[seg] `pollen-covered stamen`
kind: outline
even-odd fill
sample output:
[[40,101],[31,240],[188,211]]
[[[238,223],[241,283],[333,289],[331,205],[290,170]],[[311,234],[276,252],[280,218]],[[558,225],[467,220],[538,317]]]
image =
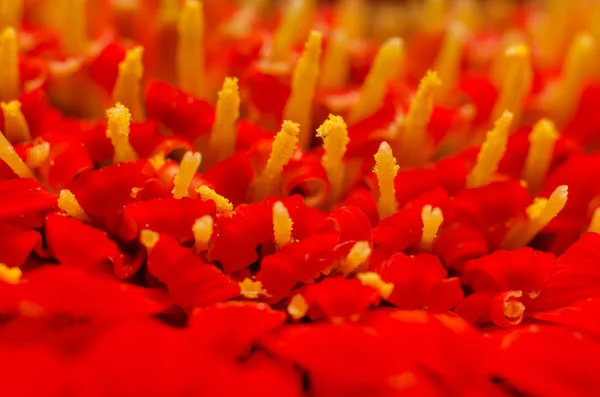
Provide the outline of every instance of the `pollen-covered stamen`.
[[226,78],[222,88],[218,95],[215,120],[210,137],[210,165],[230,157],[234,153],[237,133],[236,128],[236,123],[240,115],[240,98],[237,78]]
[[386,299],[390,296],[393,290],[394,284],[385,282],[381,279],[380,275],[374,272],[365,272],[357,274],[357,277],[362,284],[373,288],[378,290],[381,296]]
[[332,32],[329,38],[323,57],[323,61],[320,74],[319,86],[323,89],[337,89],[342,87],[346,84],[350,71],[348,40],[345,32],[339,29]]
[[283,168],[290,160],[298,143],[299,129],[299,125],[287,120],[283,122],[282,128],[275,137],[271,153],[266,165],[260,176],[254,180],[254,184],[252,188],[253,194],[255,200],[262,200],[268,196],[276,193],[279,187],[281,174]]
[[315,0],[291,0],[273,37],[272,49],[270,56],[270,61],[287,61],[291,52],[292,47],[302,36],[306,34],[306,27],[312,24],[313,15],[315,7]]
[[299,139],[301,147],[305,149],[309,147],[312,135],[311,128],[313,99],[319,75],[322,37],[320,32],[312,31],[309,37],[305,44],[304,50],[293,72],[290,96],[286,103],[284,110],[284,119],[293,121],[300,124],[300,132]]
[[211,200],[215,202],[216,208],[218,213],[228,216],[232,216],[234,209],[233,204],[229,200],[223,196],[218,194],[214,190],[209,187],[205,185],[201,185],[195,190],[200,196],[202,200],[207,201]]
[[33,170],[39,168],[46,159],[48,158],[50,149],[50,144],[47,142],[41,142],[29,148],[27,154],[26,163],[29,168]]
[[213,217],[209,215],[205,215],[195,221],[192,227],[192,231],[194,235],[195,242],[194,247],[195,252],[200,253],[198,252],[206,251],[209,247],[213,232],[214,228],[214,222]]
[[462,23],[456,22],[449,26],[442,43],[442,46],[435,62],[434,69],[438,74],[442,84],[438,96],[444,98],[451,94],[455,88],[459,79],[464,43],[467,35],[467,31],[465,27]]
[[373,114],[382,106],[388,84],[393,78],[399,74],[404,54],[404,48],[403,41],[399,38],[391,38],[380,47],[379,51],[374,60],[370,70],[360,90],[359,98],[352,108],[350,114],[349,119],[350,123],[354,123],[363,119]]
[[587,230],[589,232],[597,233],[600,234],[600,208],[597,208],[593,213],[591,221]]
[[128,51],[127,51],[125,59],[119,63],[118,71],[118,75],[112,95],[114,103],[120,103],[128,108],[134,121],[138,121],[142,119],[143,114],[141,98],[141,81],[143,74],[143,66],[142,61],[143,51],[143,47],[138,46]]
[[351,274],[356,271],[359,267],[367,262],[371,256],[372,250],[368,242],[364,241],[359,241],[354,244],[350,251],[345,259],[341,261],[340,270],[345,277]]
[[63,48],[68,56],[74,56],[82,55],[86,52],[88,43],[86,15],[86,0],[60,0],[56,6],[61,8],[59,11],[60,19],[58,28],[60,32]]
[[12,145],[0,131],[0,159],[4,161],[13,171],[16,175],[22,178],[35,178],[31,170],[19,156]]
[[4,117],[4,132],[7,139],[13,143],[20,143],[30,141],[31,137],[28,124],[21,110],[21,104],[18,100],[14,100],[7,103],[1,102],[0,104]]
[[444,219],[443,214],[440,208],[434,208],[430,205],[425,205],[422,210],[421,217],[423,224],[421,243],[421,247],[427,251],[431,251],[433,243],[437,236],[438,231]]
[[58,207],[68,215],[72,217],[80,220],[86,222],[90,220],[88,216],[74,195],[69,189],[64,189],[60,191],[58,199]]
[[180,15],[177,26],[179,37],[177,48],[177,66],[179,87],[197,97],[201,98],[207,96],[206,87],[206,72],[204,48],[203,42],[205,26],[203,4],[196,0],[186,0]]
[[334,203],[339,201],[343,193],[343,187],[345,171],[343,159],[350,141],[346,124],[341,116],[330,115],[328,119],[317,129],[317,136],[323,139],[324,154],[321,160],[321,162],[327,174],[330,185],[330,202]]
[[421,81],[418,89],[411,103],[407,113],[399,129],[396,141],[397,154],[402,164],[417,165],[426,160],[429,153],[426,149],[428,144],[427,129],[433,110],[435,96],[442,84],[436,72],[432,71],[428,71]]
[[7,27],[16,27],[21,25],[21,21],[23,13],[23,0],[0,0],[0,29],[3,29]]
[[293,297],[288,305],[287,310],[289,314],[293,319],[298,320],[302,319],[306,314],[308,310],[308,304],[304,298],[301,294],[298,294]]
[[505,111],[501,117],[497,120],[493,129],[487,133],[486,140],[482,145],[477,157],[476,163],[467,178],[467,187],[473,188],[487,185],[491,182],[498,168],[499,163],[505,153],[511,124],[513,119],[512,113]]
[[554,125],[550,120],[542,119],[534,126],[532,131],[529,135],[530,146],[523,171],[522,178],[527,184],[530,192],[537,192],[541,188],[551,163],[555,145],[558,138],[558,133]]
[[421,26],[423,30],[428,33],[437,33],[443,31],[446,25],[446,20],[447,4],[446,0],[427,0],[424,5],[422,16],[422,22]]
[[17,267],[7,267],[4,263],[0,263],[0,282],[15,285],[21,283],[22,271]]
[[286,245],[293,242],[292,232],[293,228],[293,222],[286,207],[281,201],[277,201],[272,207],[274,239],[278,250]]
[[364,0],[342,0],[336,8],[335,23],[336,28],[342,31],[350,38],[360,38],[364,36],[366,32],[368,11],[367,2]]
[[200,153],[188,151],[185,154],[182,159],[178,170],[174,179],[174,187],[172,191],[173,197],[176,199],[180,199],[189,196],[189,186],[200,165],[202,158]]
[[503,66],[504,70],[499,98],[495,106],[493,114],[494,118],[500,117],[505,110],[512,112],[517,122],[520,118],[523,110],[523,104],[526,98],[531,92],[533,81],[533,73],[529,48],[523,44],[509,46],[504,53]]
[[398,209],[398,204],[395,195],[395,178],[398,172],[399,167],[393,154],[391,148],[387,142],[382,142],[375,156],[375,162],[374,171],[377,177],[379,189],[379,196],[377,206],[380,220],[388,217],[394,214]]
[[158,242],[160,238],[159,234],[153,231],[148,229],[145,229],[140,232],[139,241],[145,246],[149,254]]
[[261,295],[265,294],[265,290],[264,290],[261,281],[254,281],[250,278],[246,278],[241,282],[239,283],[240,289],[240,295],[248,299],[257,299]]
[[7,27],[0,34],[0,63],[2,64],[2,68],[0,68],[0,100],[7,101],[16,98],[20,91],[20,76],[19,67],[18,48],[17,35],[13,27]]
[[114,152],[113,159],[114,163],[134,161],[138,159],[138,155],[134,150],[129,141],[131,115],[128,108],[119,103],[117,103],[114,107],[107,110],[108,125],[106,133],[107,136],[111,141],[114,148]]

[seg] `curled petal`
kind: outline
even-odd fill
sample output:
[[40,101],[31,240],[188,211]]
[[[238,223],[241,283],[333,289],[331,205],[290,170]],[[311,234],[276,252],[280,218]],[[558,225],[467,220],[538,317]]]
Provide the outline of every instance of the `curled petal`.
[[0,246],[0,262],[9,267],[20,267],[26,260],[32,251],[37,251],[41,250],[41,237],[39,233],[33,230],[24,230],[14,227],[7,223],[0,222]]

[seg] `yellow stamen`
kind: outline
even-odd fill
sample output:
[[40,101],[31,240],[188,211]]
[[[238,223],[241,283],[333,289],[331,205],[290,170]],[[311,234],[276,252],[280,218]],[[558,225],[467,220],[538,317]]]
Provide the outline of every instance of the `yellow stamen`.
[[196,190],[199,194],[202,200],[207,201],[211,200],[215,202],[217,211],[219,213],[228,216],[232,215],[234,210],[233,205],[228,199],[217,193],[209,187],[205,185],[200,185]]
[[177,56],[178,78],[180,88],[200,98],[205,97],[207,93],[206,86],[206,72],[203,40],[205,27],[204,20],[204,12],[202,3],[195,0],[186,0],[178,22],[179,41],[177,48]]
[[106,134],[111,141],[114,148],[114,154],[113,159],[114,163],[121,162],[135,161],[138,157],[130,143],[129,138],[131,115],[128,108],[119,103],[117,103],[114,107],[107,110],[108,126]]
[[214,221],[211,215],[205,215],[194,222],[192,229],[194,236],[195,241],[194,248],[197,253],[207,250],[209,247],[210,241],[212,237],[214,226]]
[[476,163],[467,178],[467,186],[472,188],[486,185],[491,182],[497,170],[499,164],[506,150],[508,136],[513,117],[512,113],[506,111],[496,122],[494,128],[488,132],[485,142],[482,145],[477,158]]
[[68,215],[72,217],[80,220],[85,222],[89,221],[89,217],[81,206],[78,201],[74,195],[71,191],[67,189],[60,190],[58,201],[58,207]]
[[306,33],[306,27],[311,25],[315,6],[315,0],[292,0],[289,4],[279,26],[274,34],[272,49],[270,57],[271,61],[287,61],[289,57],[292,47],[299,38],[303,37]]
[[160,238],[159,234],[153,231],[148,229],[145,229],[140,232],[140,241],[146,248],[149,254],[158,242]]
[[275,137],[271,153],[264,170],[260,176],[255,181],[253,188],[253,193],[256,200],[261,200],[277,192],[279,187],[281,173],[284,167],[291,159],[298,141],[299,129],[299,125],[287,120],[283,122],[282,128]]
[[253,23],[261,12],[265,9],[268,4],[268,0],[249,0],[241,4],[240,3],[240,8],[224,26],[222,30],[230,36],[237,37],[243,37],[249,35],[252,31],[254,25]]
[[457,83],[459,77],[464,43],[467,33],[465,26],[460,23],[452,23],[445,35],[443,43],[435,63],[435,68],[442,82],[440,93],[440,97],[445,97],[451,94]]
[[128,51],[127,51],[125,59],[119,63],[118,75],[113,92],[113,99],[114,103],[121,103],[128,108],[134,121],[138,121],[142,119],[143,115],[141,96],[141,80],[143,76],[143,66],[142,61],[143,51],[143,47],[138,46]]
[[446,0],[427,0],[424,5],[422,24],[421,25],[424,32],[431,33],[437,33],[443,31],[446,25]]
[[277,249],[281,249],[286,245],[293,242],[292,234],[293,226],[293,222],[286,207],[281,201],[277,201],[273,206],[272,210],[273,218],[274,239],[276,244]]
[[319,84],[322,89],[337,89],[342,87],[346,84],[350,71],[350,64],[348,58],[348,40],[346,34],[340,30],[336,30],[331,34],[323,57],[323,61]]
[[390,296],[393,290],[394,286],[392,283],[387,283],[382,280],[379,274],[372,272],[364,272],[357,274],[357,277],[363,285],[371,287],[377,289],[382,297],[386,299]]
[[306,42],[304,51],[295,68],[292,76],[291,93],[284,109],[284,119],[293,121],[300,124],[300,144],[302,148],[309,148],[311,136],[312,107],[314,94],[319,74],[322,36],[320,32],[313,31]]
[[367,22],[366,16],[368,11],[367,3],[363,0],[342,0],[337,7],[335,18],[336,18],[335,23],[336,28],[344,32],[349,38],[363,38],[366,32]]
[[49,154],[50,146],[48,142],[42,142],[33,146],[28,150],[27,155],[26,162],[27,166],[31,169],[36,169],[40,167],[44,161],[48,158]]
[[216,108],[216,115],[215,120],[210,138],[210,154],[211,158],[210,165],[229,157],[234,153],[237,133],[236,128],[236,123],[240,115],[240,98],[237,78],[226,78],[221,91],[220,90]]
[[21,109],[21,104],[18,100],[14,100],[7,103],[1,102],[0,106],[3,112],[4,118],[4,132],[7,139],[13,143],[20,143],[29,141],[31,138],[29,128]]
[[0,0],[0,29],[3,29],[7,27],[17,27],[21,25],[21,20],[23,12],[23,0]]
[[296,320],[299,320],[305,316],[308,310],[308,304],[302,295],[298,294],[293,297],[288,305],[287,310],[291,317]]
[[88,43],[86,15],[86,0],[63,0],[56,6],[61,8],[59,12],[60,14],[60,25],[58,26],[61,36],[63,47],[67,55],[72,56],[82,55],[86,52]]
[[417,165],[426,160],[429,153],[426,149],[428,144],[427,129],[433,110],[434,104],[434,99],[438,90],[441,86],[441,82],[436,72],[428,71],[421,81],[402,124],[399,129],[399,133],[396,141],[398,156],[401,160],[402,164]]
[[2,263],[0,263],[0,281],[9,284],[15,285],[20,283],[22,275],[22,271],[17,267],[9,267]]
[[371,115],[377,111],[382,105],[385,96],[388,83],[399,74],[403,58],[403,41],[399,38],[391,38],[382,45],[360,90],[359,98],[357,102],[351,110],[349,118],[350,123],[354,123]]
[[434,240],[436,239],[439,228],[443,222],[443,214],[440,208],[434,208],[430,205],[425,205],[422,210],[421,217],[423,224],[422,236],[421,241],[421,247],[427,251],[431,251]]
[[505,50],[503,64],[504,74],[502,78],[502,84],[500,88],[500,95],[494,109],[493,116],[495,120],[498,117],[506,110],[510,111],[514,115],[515,121],[520,120],[523,108],[523,104],[526,98],[531,92],[533,80],[533,74],[529,49],[525,44],[511,45]]
[[12,145],[0,131],[0,159],[4,161],[13,171],[18,176],[22,178],[35,178],[31,170],[19,156]]
[[600,208],[597,208],[594,212],[589,226],[587,231],[600,234]]
[[347,256],[341,263],[340,270],[346,277],[355,271],[362,265],[367,262],[372,252],[372,250],[368,242],[364,241],[359,241],[354,244]]
[[374,171],[378,179],[379,193],[379,198],[377,204],[379,218],[383,219],[392,215],[398,210],[398,204],[395,195],[395,178],[399,168],[388,143],[382,142],[375,156],[375,164]]
[[254,281],[249,278],[245,278],[243,281],[239,283],[240,289],[240,294],[244,297],[248,299],[257,299],[261,294],[265,294],[265,290],[264,290],[260,281]]
[[555,144],[558,138],[558,133],[553,123],[549,120],[543,119],[536,124],[529,136],[530,147],[522,174],[522,179],[526,181],[530,192],[537,192],[541,187],[548,171],[552,158]]
[[572,4],[567,1],[561,0],[548,0],[546,3],[546,12],[540,26],[532,32],[540,50],[539,59],[546,65],[554,65],[560,58],[563,53],[569,33],[569,25],[570,21]]
[[456,19],[462,23],[465,27],[471,31],[477,31],[481,26],[484,20],[484,16],[482,14],[482,10],[479,4],[478,0],[458,0],[455,4],[454,12]]
[[349,142],[349,138],[346,124],[341,116],[330,115],[328,119],[317,129],[317,136],[323,139],[324,153],[321,162],[327,174],[330,184],[330,202],[338,202],[343,194],[343,184],[345,172],[343,160]]
[[174,187],[172,191],[173,197],[176,199],[180,199],[189,196],[189,186],[200,165],[202,157],[200,153],[188,151],[183,157],[176,175],[174,179]]
[[0,68],[0,100],[6,101],[16,98],[20,91],[20,76],[19,69],[18,46],[17,38],[15,30],[11,27],[7,27],[0,34],[0,63],[2,64],[2,68]]

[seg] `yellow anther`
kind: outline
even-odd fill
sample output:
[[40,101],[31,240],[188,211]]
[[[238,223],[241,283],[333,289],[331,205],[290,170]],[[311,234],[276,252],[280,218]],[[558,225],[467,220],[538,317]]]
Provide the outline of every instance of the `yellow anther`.
[[526,181],[530,192],[537,192],[541,188],[551,163],[554,150],[555,144],[559,136],[554,124],[549,120],[543,119],[536,124],[529,136],[530,145],[522,175],[522,179]]
[[194,222],[192,229],[194,236],[195,242],[194,246],[194,250],[198,253],[207,250],[209,247],[213,232],[214,226],[214,221],[211,215],[205,215]]
[[40,167],[44,161],[48,158],[49,154],[50,146],[48,142],[42,142],[33,146],[28,150],[27,155],[26,162],[27,166],[31,169],[36,169]]
[[295,320],[299,320],[305,316],[308,310],[308,304],[302,295],[298,294],[293,297],[288,305],[287,310],[290,316]]
[[20,143],[29,141],[31,138],[28,124],[21,110],[21,104],[18,100],[14,100],[7,103],[1,102],[0,104],[4,117],[4,132],[7,139],[13,143]]
[[467,186],[472,188],[486,185],[491,182],[497,170],[499,164],[505,152],[509,133],[513,117],[512,113],[506,111],[496,122],[494,128],[487,133],[486,140],[482,145],[477,157],[476,163],[467,178]]
[[366,32],[368,10],[367,3],[363,0],[342,0],[336,8],[335,23],[336,28],[344,32],[349,38],[363,38]]
[[354,123],[363,119],[375,113],[382,106],[388,83],[399,74],[403,58],[403,53],[404,49],[403,42],[400,38],[391,38],[382,45],[360,90],[359,98],[356,104],[352,107],[349,118],[350,123]]
[[299,129],[299,125],[287,120],[283,122],[282,128],[275,137],[271,153],[266,165],[260,176],[256,178],[253,187],[253,195],[256,200],[262,200],[268,196],[277,193],[280,183],[281,173],[284,167],[290,160],[298,143]]
[[600,208],[597,208],[594,212],[590,223],[587,231],[600,234]]
[[274,239],[276,244],[277,249],[281,249],[286,245],[293,242],[292,234],[293,226],[293,222],[286,207],[281,201],[277,201],[273,206],[272,210],[273,220]]
[[200,153],[188,151],[183,157],[176,175],[174,179],[174,187],[172,191],[173,197],[176,199],[180,199],[189,196],[189,186],[200,165],[202,158]]
[[340,267],[340,271],[346,276],[347,276],[354,272],[362,265],[367,262],[371,255],[372,250],[368,242],[364,241],[359,241],[354,244],[347,256],[341,263]]
[[467,31],[465,27],[462,23],[454,23],[449,26],[444,38],[441,49],[436,60],[434,68],[440,77],[442,84],[440,92],[440,96],[444,98],[452,93],[455,88],[459,78],[464,44],[467,35]]
[[196,0],[186,0],[182,9],[178,23],[178,27],[179,39],[177,49],[177,59],[178,79],[180,88],[200,98],[207,96],[206,83],[206,72],[204,48],[203,42],[205,26],[203,6],[202,3]]
[[67,55],[72,56],[82,55],[86,52],[88,44],[86,14],[86,0],[60,0],[56,6],[60,8],[59,12],[60,20],[58,28],[60,32],[62,41],[63,48]]
[[291,0],[275,33],[273,39],[272,50],[270,56],[270,60],[275,61],[288,61],[292,46],[302,37],[307,33],[306,27],[311,25],[315,6],[315,0]]
[[234,153],[237,135],[236,126],[237,121],[240,115],[240,98],[237,78],[226,78],[222,89],[219,93],[216,109],[216,115],[210,138],[210,155],[211,159],[209,164],[213,164],[229,157]]
[[434,208],[430,205],[425,205],[422,210],[421,217],[423,224],[422,236],[421,241],[421,247],[427,251],[431,251],[433,243],[437,236],[438,231],[440,227],[443,222],[443,214],[440,208]]
[[426,0],[424,6],[422,16],[422,23],[421,25],[424,32],[431,33],[437,33],[443,31],[446,25],[446,9],[447,7],[446,0]]
[[58,201],[58,207],[68,215],[72,217],[80,220],[86,222],[90,220],[88,216],[74,195],[71,191],[67,189],[60,190]]
[[148,229],[145,229],[140,232],[140,241],[146,248],[149,254],[158,242],[160,238],[159,234],[153,231]]
[[357,277],[363,285],[371,287],[378,290],[381,296],[386,299],[390,296],[393,290],[394,286],[392,283],[387,283],[382,280],[379,274],[372,272],[357,273]]
[[395,195],[395,178],[399,169],[396,160],[388,143],[382,142],[375,156],[375,164],[374,171],[377,177],[379,189],[379,198],[377,204],[379,218],[383,219],[392,215],[398,210],[398,204]]
[[239,283],[240,289],[240,295],[248,299],[257,299],[260,295],[265,294],[265,290],[264,290],[261,281],[254,281],[250,278],[246,278],[241,282]]
[[4,161],[13,171],[16,175],[22,178],[35,178],[31,170],[19,156],[14,149],[12,145],[0,131],[0,159]]
[[285,120],[290,120],[300,124],[300,132],[299,139],[301,147],[305,149],[309,148],[311,137],[311,127],[313,99],[319,74],[322,36],[320,32],[313,31],[306,42],[303,54],[298,61],[293,73],[291,87],[291,94],[285,106],[283,114]]
[[216,208],[218,213],[228,216],[232,215],[234,208],[232,203],[228,199],[217,193],[209,187],[205,185],[200,185],[196,190],[200,196],[202,200],[207,201],[211,200],[215,202]]
[[23,11],[23,0],[0,0],[0,29],[3,29],[7,27],[16,27],[21,26],[21,22]]
[[317,136],[323,139],[324,153],[321,162],[327,174],[330,184],[330,202],[338,202],[343,194],[343,185],[345,172],[343,160],[345,154],[350,140],[348,134],[347,126],[342,117],[332,115],[317,129]]
[[131,115],[128,108],[119,103],[117,103],[114,107],[107,110],[108,126],[106,133],[107,136],[111,141],[114,148],[114,154],[113,159],[114,163],[121,162],[135,161],[138,157],[129,141]]
[[3,29],[0,35],[0,63],[2,64],[2,68],[0,68],[0,100],[7,101],[16,98],[20,91],[20,76],[19,69],[18,46],[16,31],[11,27]]
[[533,73],[529,48],[525,44],[511,45],[505,50],[503,64],[504,73],[502,77],[502,83],[500,89],[500,95],[493,112],[494,120],[507,110],[514,114],[515,121],[519,121],[523,110],[523,105],[526,98],[531,92],[533,81]]
[[9,267],[2,263],[0,263],[0,281],[7,284],[11,284],[15,285],[20,283],[22,275],[22,271],[17,267]]
[[331,34],[323,57],[323,61],[319,84],[322,89],[337,89],[342,87],[346,84],[350,71],[348,40],[346,34],[340,30],[336,30]]
[[127,51],[125,59],[119,63],[118,75],[113,92],[113,99],[114,103],[121,103],[128,108],[134,121],[138,121],[142,119],[143,114],[141,99],[141,82],[143,75],[143,66],[142,61],[143,51],[143,47],[138,46],[128,51]]

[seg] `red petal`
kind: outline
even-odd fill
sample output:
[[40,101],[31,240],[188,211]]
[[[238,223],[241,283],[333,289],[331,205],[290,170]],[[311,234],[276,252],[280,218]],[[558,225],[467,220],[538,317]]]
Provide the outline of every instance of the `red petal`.
[[9,180],[0,180],[0,220],[4,220],[18,218],[48,210],[56,207],[57,203],[57,197],[47,192],[35,179],[20,178]]
[[20,267],[26,260],[32,251],[41,249],[41,237],[38,232],[31,230],[24,230],[13,227],[6,223],[0,222],[0,253],[0,262],[10,267]]

